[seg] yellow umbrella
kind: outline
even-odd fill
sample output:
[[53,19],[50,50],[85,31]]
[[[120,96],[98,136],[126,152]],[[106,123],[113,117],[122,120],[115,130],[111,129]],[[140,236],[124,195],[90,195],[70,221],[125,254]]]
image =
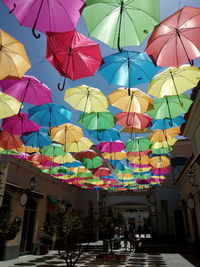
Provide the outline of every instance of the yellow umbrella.
[[39,152],[39,148],[37,148],[29,146],[21,146],[20,148],[16,149],[14,149],[18,152],[30,153]]
[[160,176],[152,175],[151,178],[156,179],[160,179],[158,180],[163,181],[167,178],[165,176],[161,175]]
[[181,94],[190,89],[196,86],[199,81],[200,76],[200,72],[199,68],[192,66],[188,66],[184,65],[177,68],[169,68],[165,70],[161,73],[155,76],[151,81],[149,85],[148,93],[158,98],[161,98],[165,96],[173,95],[177,95]]
[[168,142],[168,140],[177,135],[180,133],[180,127],[172,127],[174,128],[170,128],[165,130],[157,130],[152,133],[149,138],[150,138],[150,141],[155,142],[160,142],[164,141]]
[[[12,116],[18,114],[19,111],[21,106],[21,103],[17,100],[11,96],[4,93],[0,92],[0,119],[1,119]],[[0,68],[1,70],[1,66]]]
[[75,173],[76,174],[86,172],[89,170],[83,166],[79,166],[81,167],[72,167],[68,168],[71,169],[69,170]]
[[68,123],[64,124],[63,124],[57,127],[54,127],[50,128],[50,137],[52,141],[57,142],[63,144],[70,143],[78,141],[84,136],[83,132],[81,128],[75,125]]
[[93,144],[93,142],[89,141],[91,140],[85,137],[82,137],[79,141],[70,143],[67,143],[63,146],[65,147],[65,151],[70,152],[79,152],[89,149]]
[[102,155],[104,158],[114,160],[118,160],[127,158],[127,153],[123,151],[119,151],[121,152],[106,153],[108,152],[103,153]]
[[149,128],[142,129],[130,128],[123,128],[119,131],[123,133],[138,134],[145,134],[150,133],[153,131]]
[[77,160],[71,155],[71,154],[67,152],[65,155],[61,156],[57,156],[53,158],[53,161],[60,164],[69,163],[71,163]]
[[146,172],[151,170],[151,167],[147,167],[149,168],[134,168],[134,172]]
[[110,94],[108,96],[111,104],[116,107],[124,111],[125,112],[130,112],[143,113],[147,111],[148,110],[153,108],[152,103],[153,105],[153,99],[148,95],[138,89],[134,88],[131,88],[130,91],[131,93],[129,97],[128,91],[123,88],[118,88],[120,89],[117,89]]
[[156,157],[152,157],[150,160],[151,167],[152,166],[156,168],[162,168],[166,167],[170,165],[170,159],[165,156],[154,156]]
[[64,100],[71,105],[74,109],[82,111],[89,113],[94,112],[102,112],[107,110],[108,106],[108,102],[106,97],[99,89],[84,85],[82,85],[74,88],[70,88],[65,91],[65,93]]
[[153,149],[157,149],[164,148],[171,146],[175,144],[177,140],[176,138],[172,138],[170,139],[166,140],[168,141],[156,142],[154,143],[151,148]]
[[25,50],[24,45],[14,38],[7,33],[0,29],[0,79],[4,79],[10,77],[12,77],[21,78],[23,75],[31,66]]
[[149,164],[150,159],[149,158],[148,156],[137,157],[133,157],[133,156],[129,158],[129,161],[135,164],[140,165],[145,165]]

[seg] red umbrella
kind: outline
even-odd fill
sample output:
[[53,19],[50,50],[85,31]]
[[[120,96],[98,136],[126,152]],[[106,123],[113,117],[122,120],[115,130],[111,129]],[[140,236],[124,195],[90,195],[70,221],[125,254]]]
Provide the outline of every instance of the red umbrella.
[[7,131],[0,131],[0,147],[5,149],[6,150],[15,149],[20,148],[23,144],[21,140],[20,140],[18,136],[11,134]]
[[29,161],[40,163],[46,161],[51,161],[51,157],[44,155],[43,155],[39,153],[36,153],[34,154],[29,157]]
[[150,126],[151,124],[152,118],[145,114],[138,113],[132,112],[121,112],[115,115],[116,119],[117,117],[117,121],[116,123],[126,128],[133,128],[140,129],[144,129]]
[[111,170],[107,168],[103,167],[98,167],[100,168],[96,168],[93,173],[94,175],[99,177],[108,176],[110,173],[111,175]]
[[82,78],[94,75],[94,74],[99,68],[102,61],[102,58],[99,46],[100,45],[90,40],[83,35],[76,31],[69,31],[67,32],[56,33],[50,32],[47,33],[47,50],[46,57],[51,64],[56,68],[59,73],[65,77],[62,88],[60,88],[60,84],[58,84],[59,90],[64,90],[65,83],[66,77],[72,80],[76,80]]
[[79,152],[78,152],[74,154],[74,158],[80,161],[84,158],[92,159],[93,158],[97,156],[99,156],[95,151],[88,149],[90,150],[86,150]]
[[192,60],[200,56],[200,37],[199,39],[200,31],[200,8],[186,6],[181,9],[164,20],[157,26],[155,28],[148,42],[147,48],[145,50],[157,65],[160,66],[178,67],[184,63],[189,62],[192,64]]

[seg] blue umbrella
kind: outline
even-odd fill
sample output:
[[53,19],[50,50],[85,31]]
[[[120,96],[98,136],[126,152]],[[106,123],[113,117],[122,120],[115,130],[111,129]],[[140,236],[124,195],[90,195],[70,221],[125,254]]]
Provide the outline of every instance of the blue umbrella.
[[115,168],[122,171],[125,170],[125,166],[124,165],[121,161],[117,160],[107,160],[108,164],[109,163]]
[[129,88],[139,84],[145,83],[151,80],[160,68],[154,65],[154,64],[150,58],[145,52],[127,51],[123,51],[103,58],[104,64],[101,65],[99,72],[110,84],[114,84],[122,86]]
[[40,125],[42,126],[46,126],[51,127],[60,125],[66,123],[70,122],[72,114],[71,111],[70,111],[62,105],[55,104],[51,103],[49,103],[42,105],[33,107],[28,110],[29,118],[30,119],[36,122]]
[[88,130],[88,132],[91,137],[96,139],[100,141],[104,141],[113,142],[117,140],[118,140],[122,139],[120,137],[119,131],[113,128],[106,130],[98,130],[100,131],[92,130]]
[[67,163],[69,162],[62,164],[62,165],[66,167],[79,167],[84,165],[79,161],[75,161],[73,162],[69,163],[71,162]]
[[150,128],[153,130],[158,130],[156,129],[164,130],[169,128],[178,127],[182,125],[182,124],[186,122],[185,120],[182,116],[178,116],[172,119],[165,118],[163,119],[153,119],[152,122],[152,126]]
[[37,147],[39,148],[45,146],[50,145],[52,142],[46,130],[44,129],[39,129],[41,130],[37,132],[33,132],[27,135],[23,135],[21,138],[23,139],[24,144],[28,146]]

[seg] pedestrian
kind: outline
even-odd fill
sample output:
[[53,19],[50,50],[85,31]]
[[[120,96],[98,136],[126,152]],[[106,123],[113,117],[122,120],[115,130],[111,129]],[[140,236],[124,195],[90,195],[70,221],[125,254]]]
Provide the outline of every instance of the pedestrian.
[[125,252],[127,250],[128,240],[128,236],[129,232],[127,228],[126,227],[123,234],[124,246]]

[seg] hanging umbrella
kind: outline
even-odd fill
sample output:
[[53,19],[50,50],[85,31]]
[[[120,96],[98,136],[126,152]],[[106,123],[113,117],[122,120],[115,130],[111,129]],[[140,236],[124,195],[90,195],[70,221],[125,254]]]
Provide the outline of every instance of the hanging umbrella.
[[102,142],[95,146],[102,152],[106,152],[109,153],[118,152],[122,151],[125,147],[124,143],[123,142],[118,140],[119,141],[111,142],[105,142],[107,141]]
[[151,150],[147,149],[149,150],[138,151],[134,151],[130,152],[127,153],[129,159],[129,157],[137,157],[142,156],[140,157],[146,156],[150,154],[151,154]]
[[23,143],[19,138],[18,136],[12,134],[7,131],[4,131],[0,130],[0,147],[5,149],[8,150],[12,149],[16,149],[20,148],[23,144]]
[[129,161],[133,164],[135,165],[133,166],[138,165],[148,165],[150,161],[149,157],[147,156],[142,156],[144,157],[138,156],[140,157],[129,157]]
[[65,150],[68,152],[78,152],[89,149],[93,144],[93,142],[91,142],[88,138],[84,137],[82,137],[79,141],[70,143],[66,143],[65,146]]
[[30,153],[31,154],[32,153],[39,152],[39,148],[32,147],[30,146],[26,146],[24,145],[17,149],[17,151],[21,153],[23,152],[26,153]]
[[69,153],[65,153],[64,155],[54,157],[53,160],[55,163],[63,164],[66,163],[71,163],[75,161],[76,161],[74,157]]
[[150,127],[153,131],[158,129],[163,130],[167,129],[181,126],[182,124],[186,122],[184,118],[180,116],[178,116],[172,119],[171,120],[166,118],[162,119],[153,119],[152,122],[152,126]]
[[120,140],[121,138],[118,130],[113,128],[105,130],[88,130],[89,135],[93,138],[97,139],[98,140],[104,141],[113,142],[117,140]]
[[148,115],[139,113],[131,112],[121,112],[115,115],[115,116],[117,119],[116,123],[126,128],[133,129],[131,128],[140,129],[144,129],[150,126],[151,126],[151,121],[152,119]]
[[53,157],[65,155],[66,152],[64,150],[61,146],[53,145],[48,145],[50,146],[45,146],[40,149],[40,152],[44,155]]
[[94,170],[93,174],[96,176],[101,177],[106,176],[110,174],[111,174],[111,170],[107,168],[103,167],[98,167],[98,168]]
[[30,155],[28,153],[22,152],[21,153],[12,155],[12,157],[13,157],[24,160],[29,160]]
[[77,167],[82,166],[82,163],[79,161],[75,161],[73,162],[69,162],[63,163],[63,166],[68,167]]
[[86,129],[95,130],[105,130],[113,127],[115,123],[114,121],[114,117],[112,113],[108,111],[104,111],[106,112],[101,112],[93,113],[95,112],[90,113],[80,114],[80,116],[79,123],[83,125]]
[[200,56],[200,41],[198,37],[200,33],[200,22],[199,18],[200,14],[200,8],[185,6],[164,20],[160,22],[159,26],[156,26],[149,40],[147,46],[146,51],[158,66],[177,67],[189,61],[192,65],[192,60]]
[[28,110],[29,118],[30,119],[34,121],[41,126],[49,126],[47,127],[57,126],[63,124],[67,122],[70,122],[72,114],[69,110],[62,105],[60,105],[52,103],[42,105],[33,107]]
[[181,66],[178,68],[169,68],[164,71],[156,76],[152,79],[149,85],[148,93],[158,98],[161,98],[165,96],[174,95],[178,95],[192,88],[197,86],[198,82],[199,82],[200,72],[199,68],[192,66]]
[[42,0],[36,1],[30,1],[14,0],[16,1],[8,0],[2,0],[11,11],[8,13],[13,13],[16,17],[20,24],[27,27],[32,28],[32,32],[35,38],[40,38],[40,34],[36,35],[35,30],[45,33],[48,31],[57,32],[61,32],[75,29],[80,15],[80,10],[84,3],[80,0],[72,0],[74,1],[66,0],[61,0],[57,1],[53,0],[46,1]]
[[151,171],[153,175],[165,175],[169,173],[170,169],[170,168],[168,165],[167,167],[159,168],[152,168]]
[[38,163],[46,161],[50,161],[51,159],[51,157],[38,153],[34,153],[36,154],[30,155],[29,160],[30,161]]
[[157,168],[161,168],[166,167],[170,165],[170,159],[164,156],[154,156],[156,157],[152,157],[150,160],[150,164],[154,167]]
[[140,45],[144,40],[153,30],[154,26],[159,23],[159,0],[138,0],[132,1],[126,0],[122,1],[114,0],[105,1],[97,0],[88,0],[85,7],[83,11],[83,16],[86,23],[89,35],[90,35],[103,42],[110,46],[112,48],[117,48],[121,50],[120,48],[126,46]]
[[83,158],[86,158],[91,159],[99,155],[93,150],[89,149],[87,150],[81,151],[74,154],[74,158],[80,161],[82,161]]
[[[171,121],[171,119],[183,114],[187,112],[193,101],[186,95],[185,94],[181,94],[180,96],[179,94],[179,98],[176,96],[166,96],[162,98],[158,98],[154,100],[154,109],[147,111],[148,114],[152,117],[156,119],[160,119],[169,118]],[[172,126],[172,121],[170,123]],[[179,101],[181,101],[181,105],[180,103]]]
[[125,167],[123,163],[119,160],[108,160],[106,161],[114,167],[112,168],[114,168],[121,171],[126,169],[125,168]]
[[40,131],[33,132],[26,135],[23,135],[22,139],[23,139],[24,144],[28,146],[39,147],[39,148],[45,146],[49,145],[51,144],[51,140],[46,130],[41,128]]
[[3,119],[2,126],[3,129],[8,131],[12,134],[19,135],[21,135],[25,133],[31,133],[29,132],[39,131],[40,129],[39,125],[38,125],[34,122],[28,119],[28,114],[24,113],[21,113],[8,118]]
[[119,160],[127,158],[127,153],[125,151],[121,151],[119,152],[108,153],[106,152],[102,153],[102,156],[106,159],[115,160]]
[[123,86],[129,88],[139,84],[145,83],[150,81],[159,69],[159,67],[155,66],[147,54],[143,52],[129,51],[122,51],[124,52],[114,54],[103,58],[104,65],[102,64],[98,72],[111,84],[115,84],[119,86]]
[[29,70],[31,66],[25,50],[24,45],[8,34],[1,29],[0,30],[0,59],[1,57],[0,66],[0,80],[9,77],[17,78],[21,78],[24,73]]
[[20,109],[21,103],[17,100],[9,95],[8,95],[4,93],[0,92],[0,119],[6,118],[14,115],[18,113]]
[[149,149],[150,145],[151,145],[151,141],[147,138],[140,137],[129,141],[124,145],[126,145],[126,149],[131,152],[132,151],[141,151]]
[[82,160],[84,166],[89,169],[94,169],[102,165],[103,163],[103,159],[101,157],[97,156],[91,159],[85,158],[83,158],[83,162]]
[[98,69],[102,61],[102,58],[99,46],[100,45],[90,40],[83,35],[76,31],[69,31],[67,32],[62,32],[58,33],[48,32],[47,35],[47,48],[46,57],[49,62],[56,68],[59,73],[65,77],[62,87],[62,89],[58,83],[58,89],[62,91],[64,89],[66,77],[72,80],[76,80],[84,77],[93,76]]
[[171,128],[164,130],[157,130],[152,133],[149,137],[151,142],[159,142],[166,141],[166,142],[173,137],[179,134],[180,132],[180,127],[173,127],[175,128]]
[[65,91],[65,93],[64,100],[74,108],[74,109],[86,112],[88,113],[93,112],[100,112],[105,111],[108,107],[108,102],[106,97],[99,89],[84,85],[82,85],[74,88],[70,88]]
[[45,167],[50,167],[48,168],[57,167],[61,165],[52,161],[42,161],[39,163]]
[[128,91],[123,88],[120,88],[115,90],[110,94],[108,95],[111,105],[112,105],[122,110],[122,111],[130,113],[130,112],[143,113],[152,108],[153,99],[149,96],[138,89],[134,88],[130,88],[130,94],[129,96]]
[[177,140],[176,138],[170,138],[172,139],[168,139],[166,142],[166,140],[161,142],[157,142],[153,143],[152,147],[150,148],[152,149],[156,149],[165,148],[171,146],[175,144]]
[[142,129],[132,128],[123,128],[119,131],[122,133],[130,133],[131,135],[130,134],[130,139],[134,138],[133,137],[133,134],[145,134],[145,135],[150,133],[153,131],[149,128]]
[[155,154],[161,155],[166,154],[172,151],[173,150],[172,146],[167,146],[169,147],[165,147],[156,149],[152,149],[152,153]]
[[0,87],[2,88],[3,92],[15,98],[21,102],[21,107],[24,102],[27,103],[35,105],[40,105],[52,102],[51,90],[44,84],[32,76],[26,76],[24,75],[21,79],[17,80],[11,79],[0,80]]
[[83,136],[83,132],[81,128],[75,125],[69,123],[65,123],[56,127],[52,127],[50,130],[50,137],[52,141],[57,142],[63,144],[75,142],[80,140]]

